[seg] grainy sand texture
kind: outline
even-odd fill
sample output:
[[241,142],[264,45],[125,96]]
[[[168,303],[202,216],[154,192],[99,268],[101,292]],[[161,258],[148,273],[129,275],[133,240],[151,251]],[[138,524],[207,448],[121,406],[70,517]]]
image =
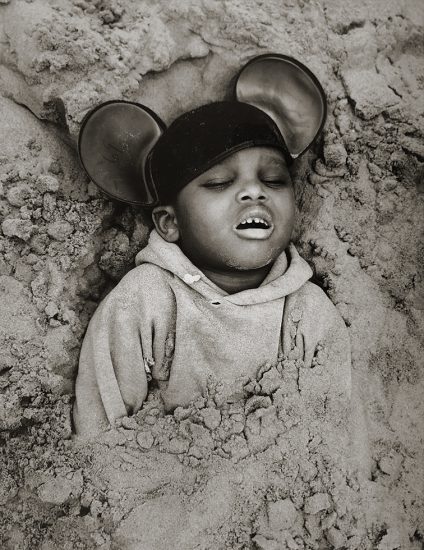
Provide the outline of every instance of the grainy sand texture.
[[[10,550],[121,550],[322,549],[419,550],[424,545],[424,271],[424,114],[424,6],[419,0],[35,0],[0,0],[0,547]],[[316,281],[327,293],[346,322],[352,344],[353,406],[330,400],[320,388],[319,362],[307,374],[300,360],[283,358],[277,365],[258,365],[258,376],[243,386],[231,402],[221,400],[218,381],[212,380],[207,396],[166,416],[154,391],[138,415],[126,418],[91,444],[73,441],[70,413],[80,345],[88,322],[99,301],[133,265],[134,256],[146,242],[151,224],[146,213],[108,201],[86,177],[77,159],[76,142],[81,121],[88,110],[104,100],[123,99],[141,102],[157,112],[167,123],[189,108],[231,96],[231,79],[249,58],[270,51],[291,55],[312,68],[328,94],[329,116],[321,141],[296,166],[295,183],[299,209],[295,243],[314,269]]]

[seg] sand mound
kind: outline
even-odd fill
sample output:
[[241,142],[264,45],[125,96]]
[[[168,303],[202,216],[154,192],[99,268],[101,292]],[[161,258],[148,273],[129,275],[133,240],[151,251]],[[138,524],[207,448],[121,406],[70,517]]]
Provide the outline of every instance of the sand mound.
[[[64,445],[56,426],[49,434],[39,429],[36,441],[47,446],[43,456],[38,457],[26,447],[26,457],[21,460],[25,478],[25,502],[38,501],[37,513],[32,512],[32,529],[44,521],[43,549],[65,547],[128,549],[255,548],[263,550],[317,548],[373,548],[389,535],[385,526],[390,525],[390,538],[405,547],[408,542],[407,518],[397,502],[388,507],[385,502],[391,495],[362,476],[351,459],[352,438],[349,403],[321,391],[310,379],[325,376],[319,369],[307,369],[297,360],[284,360],[276,365],[259,369],[257,378],[248,382],[228,400],[223,400],[218,384],[211,379],[208,394],[186,408],[177,408],[172,415],[164,415],[161,401],[153,391],[144,407],[136,416],[121,419],[118,426],[102,434],[95,443],[78,442]],[[13,530],[8,541],[11,547],[17,542]],[[10,483],[9,499],[18,489]],[[54,412],[58,415],[63,403],[60,399]],[[24,450],[13,448],[14,455]]]

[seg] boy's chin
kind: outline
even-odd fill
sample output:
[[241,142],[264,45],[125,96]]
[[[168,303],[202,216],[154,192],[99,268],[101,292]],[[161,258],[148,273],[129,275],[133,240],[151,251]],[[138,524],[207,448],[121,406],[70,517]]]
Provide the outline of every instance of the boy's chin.
[[275,259],[270,259],[268,260],[263,262],[241,263],[228,266],[229,271],[246,271],[244,272],[251,271],[260,270],[270,266],[274,263]]
[[235,256],[233,260],[228,262],[228,266],[241,271],[246,271],[259,270],[272,265],[286,248],[286,246],[280,246],[277,248],[273,248],[270,250],[265,251],[260,247],[252,249],[249,254],[245,254],[241,257]]
[[251,271],[260,270],[270,266],[273,264],[280,253],[276,255],[268,256],[265,257],[251,256],[248,258],[235,258],[231,260],[227,261],[227,267],[229,271]]
[[207,269],[218,272],[243,272],[259,270],[269,267],[274,263],[289,243],[279,243],[278,246],[268,246],[264,247],[263,242],[258,241],[257,243],[250,242],[248,246],[228,247],[224,247],[219,251],[209,251],[208,254],[203,251],[197,254],[192,250],[183,250],[190,260],[200,269]]

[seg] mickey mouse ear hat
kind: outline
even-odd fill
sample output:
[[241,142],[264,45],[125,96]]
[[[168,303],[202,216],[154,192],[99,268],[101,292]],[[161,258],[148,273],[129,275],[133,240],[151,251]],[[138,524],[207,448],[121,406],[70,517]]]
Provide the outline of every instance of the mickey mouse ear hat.
[[110,197],[133,205],[147,205],[154,204],[158,198],[154,187],[145,175],[145,167],[147,156],[166,127],[164,123],[152,110],[141,104],[124,101],[109,101],[98,106],[89,112],[84,118],[79,136],[78,149],[81,162],[88,176],[100,189]]
[[124,101],[111,101],[100,105],[88,113],[83,121],[78,144],[81,162],[90,179],[112,198],[135,205],[153,206],[159,202],[171,200],[187,183],[229,155],[243,148],[257,146],[268,146],[280,148],[289,163],[307,150],[321,131],[326,117],[326,104],[325,95],[317,79],[304,65],[289,57],[277,54],[265,54],[250,60],[238,74],[235,86],[235,100],[204,105],[180,116],[168,128],[154,112],[141,104]]
[[249,103],[266,112],[276,123],[283,137],[292,158],[297,158],[311,146],[323,128],[326,117],[326,97],[321,85],[318,80],[308,68],[293,58],[278,54],[265,54],[252,59],[241,70],[237,78],[235,88],[235,94],[238,101]]

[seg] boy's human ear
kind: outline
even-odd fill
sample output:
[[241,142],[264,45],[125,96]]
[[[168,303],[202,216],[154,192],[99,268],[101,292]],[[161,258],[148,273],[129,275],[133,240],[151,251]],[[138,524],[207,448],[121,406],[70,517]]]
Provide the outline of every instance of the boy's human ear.
[[174,207],[170,205],[165,206],[158,206],[154,208],[152,212],[152,216],[153,222],[157,231],[166,241],[171,242],[176,242],[179,238],[179,231],[177,218],[175,212]]

